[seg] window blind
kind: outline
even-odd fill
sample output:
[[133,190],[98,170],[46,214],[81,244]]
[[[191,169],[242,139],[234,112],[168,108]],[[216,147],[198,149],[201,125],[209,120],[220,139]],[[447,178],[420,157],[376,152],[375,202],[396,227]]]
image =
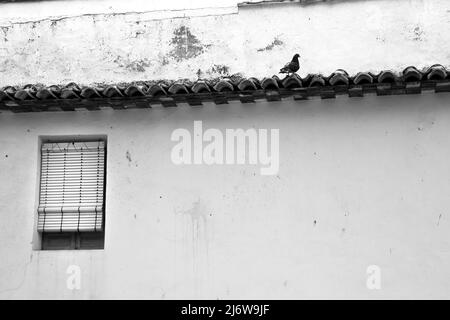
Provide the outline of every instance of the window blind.
[[105,141],[91,141],[89,142],[71,142],[43,143],[41,150],[41,169],[40,192],[38,212],[38,231],[47,232],[103,231],[104,193]]

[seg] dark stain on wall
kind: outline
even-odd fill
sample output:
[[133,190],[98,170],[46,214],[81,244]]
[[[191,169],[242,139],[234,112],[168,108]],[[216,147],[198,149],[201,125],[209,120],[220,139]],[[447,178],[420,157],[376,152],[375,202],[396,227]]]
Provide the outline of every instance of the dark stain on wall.
[[133,61],[125,66],[128,70],[139,72],[145,72],[145,67],[149,67],[150,65],[148,62],[142,59],[134,61]]
[[4,35],[4,41],[6,42],[8,41],[7,36],[8,30],[9,32],[9,27],[0,27]]
[[196,74],[199,80],[201,78],[202,74],[202,73],[201,69],[198,69],[196,73]]
[[440,221],[442,216],[442,214],[440,214],[438,218],[437,226],[439,226]]
[[173,47],[169,54],[173,58],[178,62],[196,57],[204,53],[206,49],[212,46],[208,44],[206,45],[201,43],[196,36],[192,33],[188,27],[182,26],[174,31],[173,36],[170,43]]
[[275,47],[284,45],[284,42],[282,41],[277,37],[275,37],[273,41],[265,47],[263,48],[257,49],[258,52],[269,51],[275,48]]
[[169,59],[166,57],[162,57],[162,58],[161,62],[162,66],[168,65],[169,63]]
[[420,26],[421,25],[416,25],[412,32],[413,34],[413,41],[423,41],[423,35],[424,33]]
[[376,35],[376,40],[384,43],[386,40],[384,36],[382,36],[378,35],[377,37]]
[[145,31],[143,30],[139,30],[135,32],[135,36],[133,37],[137,38],[141,35],[145,34]]
[[229,75],[230,71],[229,67],[225,65],[219,65],[215,64],[206,72],[209,74],[210,74]]
[[146,59],[131,60],[128,56],[124,58],[120,56],[118,56],[112,61],[115,63],[120,67],[124,68],[130,71],[139,72],[145,72],[146,70],[145,68],[150,66],[150,62]]

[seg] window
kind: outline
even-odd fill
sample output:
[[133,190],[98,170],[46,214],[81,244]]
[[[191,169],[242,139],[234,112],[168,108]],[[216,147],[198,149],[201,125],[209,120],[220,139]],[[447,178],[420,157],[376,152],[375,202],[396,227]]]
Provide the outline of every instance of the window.
[[105,162],[106,152],[105,141],[70,141],[66,142],[43,142],[41,149],[41,166],[37,232],[41,233],[42,250],[75,249],[104,249],[104,237],[105,207],[104,203],[105,181]]

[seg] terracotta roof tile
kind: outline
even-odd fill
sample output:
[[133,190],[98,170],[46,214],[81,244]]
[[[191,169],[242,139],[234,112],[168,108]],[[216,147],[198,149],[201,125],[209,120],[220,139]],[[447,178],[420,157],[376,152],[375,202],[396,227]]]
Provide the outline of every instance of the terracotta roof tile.
[[147,91],[147,95],[152,96],[163,96],[167,95],[167,90],[163,86],[159,84],[154,84],[156,85],[152,85]]
[[107,87],[106,87],[102,93],[103,93],[103,95],[109,98],[117,97],[121,97],[125,96],[125,92],[121,92],[124,91],[118,88],[120,87],[114,86],[109,86]]
[[290,77],[286,77],[282,82],[282,87],[286,88],[287,89],[300,88],[303,86],[302,81],[302,79],[296,74],[294,74],[294,75]]
[[[317,75],[312,75],[309,79],[310,80],[309,83],[308,87],[314,87],[325,86],[326,84],[326,82],[323,76],[319,74]],[[308,77],[306,78],[308,79]]]
[[425,72],[425,74],[428,80],[442,80],[446,79],[450,75],[442,65],[436,64],[432,66]]
[[73,99],[80,98],[80,95],[81,91],[74,89],[68,88],[64,88],[61,90],[60,97],[62,99]]
[[361,97],[369,93],[380,95],[405,94],[418,94],[424,91],[443,92],[450,92],[450,71],[441,65],[436,64],[420,72],[414,65],[408,67],[398,74],[390,70],[383,71],[376,75],[368,72],[360,72],[351,77],[345,70],[339,69],[328,76],[317,74],[310,74],[303,78],[295,74],[281,79],[277,76],[268,77],[261,79],[232,77],[208,81],[200,80],[193,83],[187,81],[167,82],[150,82],[142,81],[128,84],[101,86],[87,86],[81,87],[75,83],[70,83],[64,86],[27,85],[19,88],[8,86],[0,89],[0,111],[26,112],[37,111],[68,111],[80,108],[91,110],[98,110],[102,107],[110,107],[116,109],[139,108],[147,108],[157,104],[167,107],[175,106],[181,102],[196,106],[208,101],[218,104],[225,104],[230,101],[253,102],[258,99],[265,99],[269,101],[278,101],[289,97],[298,100],[308,99],[315,96],[324,99],[333,98],[337,95],[347,95],[351,97]]
[[253,90],[257,90],[257,86],[255,82],[250,78],[251,79],[243,79],[239,82],[238,87],[239,90],[242,91]]
[[349,78],[348,74],[345,70],[339,69],[338,68],[329,78],[329,84],[333,86],[342,85],[348,85],[349,83]]
[[277,80],[273,78],[264,78],[261,82],[261,87],[265,90],[275,90],[279,89],[279,86]]
[[356,85],[370,84],[374,82],[373,76],[369,73],[367,72],[359,72],[353,79],[353,83]]
[[381,72],[380,73],[377,77],[377,82],[380,83],[393,83],[397,81],[398,79],[398,78],[394,72],[390,70],[386,70]]
[[102,96],[101,95],[96,88],[90,87],[84,87],[81,91],[81,96],[86,99],[94,98],[98,98]]
[[143,86],[131,85],[127,87],[126,87],[124,91],[124,95],[129,97],[144,96],[145,96],[145,91],[143,90],[144,88]]
[[191,90],[195,93],[200,93],[211,92],[211,90],[207,83],[204,81],[199,81],[195,83],[194,84],[191,88]]
[[226,92],[226,91],[230,92],[234,90],[234,87],[231,81],[223,79],[224,80],[221,80],[214,85],[213,89],[218,92]]
[[174,83],[169,87],[168,92],[172,94],[188,94],[189,92],[187,86],[182,83]]
[[405,82],[409,82],[420,81],[422,78],[422,74],[417,68],[413,66],[409,66],[403,70],[403,78]]

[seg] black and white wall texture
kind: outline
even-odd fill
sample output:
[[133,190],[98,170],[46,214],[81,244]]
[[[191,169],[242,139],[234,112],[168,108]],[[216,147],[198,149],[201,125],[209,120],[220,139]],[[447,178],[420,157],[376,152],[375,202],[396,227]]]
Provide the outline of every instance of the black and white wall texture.
[[[442,0],[352,1],[273,1],[251,2],[166,1],[156,4],[145,1],[0,1],[0,298],[7,299],[446,299],[450,298],[450,38],[450,2]],[[277,74],[296,52],[300,54],[300,69],[292,75]]]

